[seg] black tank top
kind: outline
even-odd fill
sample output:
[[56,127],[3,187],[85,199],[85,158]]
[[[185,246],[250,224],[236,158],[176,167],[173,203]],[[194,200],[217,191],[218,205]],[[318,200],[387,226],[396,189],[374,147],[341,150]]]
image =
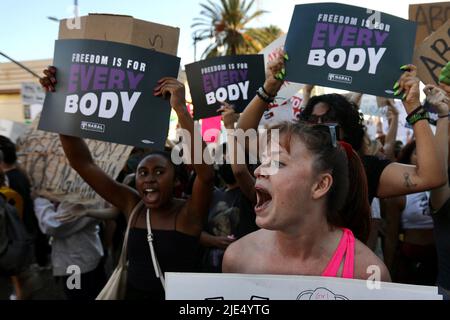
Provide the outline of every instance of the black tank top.
[[450,197],[446,202],[436,213],[432,214],[434,225],[434,232],[437,252],[438,254],[438,275],[437,284],[447,290],[450,290]]
[[[152,299],[161,300],[165,298],[164,290],[161,283],[160,279],[156,278],[154,270],[147,238],[147,230],[140,228],[132,228],[129,233],[128,246],[128,278],[127,295],[126,299]],[[153,243],[156,255],[160,265],[162,272],[199,272],[200,251],[199,237],[191,236],[175,230],[162,230],[152,229],[154,237]]]

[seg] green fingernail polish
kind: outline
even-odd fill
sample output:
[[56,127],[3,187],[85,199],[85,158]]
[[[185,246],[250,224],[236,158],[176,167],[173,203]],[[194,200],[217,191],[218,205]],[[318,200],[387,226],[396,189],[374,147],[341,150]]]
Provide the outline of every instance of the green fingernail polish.
[[405,70],[409,69],[408,65],[404,65],[400,67],[401,70]]
[[399,87],[399,83],[397,82],[395,82],[393,89],[393,90],[397,90]]
[[407,94],[406,93],[402,96],[402,100],[404,100],[406,98]]
[[396,96],[400,95],[401,91],[400,90],[396,90],[394,93],[395,97]]
[[286,60],[289,60],[289,57],[287,53],[284,55],[284,59]]
[[282,68],[281,70],[281,74],[284,75],[286,74],[285,68]]

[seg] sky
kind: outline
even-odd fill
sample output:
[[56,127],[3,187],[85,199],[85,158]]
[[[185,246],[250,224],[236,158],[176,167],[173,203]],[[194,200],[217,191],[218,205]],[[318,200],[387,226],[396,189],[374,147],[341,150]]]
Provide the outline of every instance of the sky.
[[[0,0],[0,51],[19,61],[53,58],[54,42],[58,36],[58,23],[47,18],[49,15],[59,19],[72,17],[74,0]],[[90,13],[108,13],[130,15],[136,18],[181,28],[178,52],[182,66],[194,61],[194,49],[191,26],[194,18],[199,16],[201,9],[200,3],[206,3],[206,0],[78,0],[79,15],[86,15]],[[274,24],[281,28],[284,32],[288,30],[294,6],[303,2],[298,0],[256,0],[256,7],[269,12],[253,22],[250,26],[259,27]],[[349,0],[342,0],[337,2],[369,8],[408,19],[408,5],[415,3],[440,2],[444,1],[410,0],[380,0],[376,1],[370,0],[353,1]],[[208,39],[203,42],[197,44],[197,60],[201,54],[208,43]],[[307,0],[302,3],[308,3],[327,2],[322,1]],[[0,55],[0,63],[8,61]]]

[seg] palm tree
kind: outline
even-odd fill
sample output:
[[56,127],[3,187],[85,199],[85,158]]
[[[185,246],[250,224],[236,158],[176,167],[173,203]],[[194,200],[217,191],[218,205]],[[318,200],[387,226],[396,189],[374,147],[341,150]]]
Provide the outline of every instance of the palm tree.
[[229,55],[257,53],[271,42],[280,36],[282,32],[277,26],[271,26],[263,28],[246,28],[247,23],[267,12],[262,10],[257,10],[251,13],[255,0],[220,0],[220,4],[211,0],[207,0],[207,4],[200,4],[202,8],[200,15],[201,17],[194,18],[194,23],[191,28],[197,28],[193,34],[195,42],[207,39],[215,38],[215,41],[207,47],[202,55],[202,58],[223,55]]

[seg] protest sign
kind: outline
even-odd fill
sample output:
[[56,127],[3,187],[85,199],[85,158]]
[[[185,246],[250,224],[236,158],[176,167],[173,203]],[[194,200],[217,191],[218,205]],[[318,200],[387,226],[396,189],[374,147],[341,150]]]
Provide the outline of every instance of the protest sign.
[[448,21],[435,32],[427,38],[424,41],[421,45],[417,47],[414,53],[413,63],[418,67],[417,74],[421,81],[425,84],[438,84],[441,70],[450,59],[450,21]]
[[303,94],[299,92],[288,99],[280,103],[276,102],[272,103],[269,107],[264,113],[262,118],[259,123],[259,127],[267,127],[272,126],[285,121],[293,122],[298,120],[301,112],[301,108],[303,100]]
[[176,56],[177,52],[180,31],[179,28],[172,27],[142,20],[135,19],[131,16],[110,14],[93,14],[91,13],[87,16],[82,16],[77,18],[65,19],[61,20],[59,28],[59,39],[85,39],[109,41],[133,45],[148,49],[154,50]]
[[[297,118],[300,111],[299,108],[302,100],[301,95],[299,92],[302,88],[303,84],[285,81],[275,97],[274,103],[270,104],[269,108],[265,113],[259,124],[261,126],[269,126],[284,121],[291,121]],[[284,46],[287,35],[283,35],[275,40],[259,53],[264,55],[264,61],[266,68],[268,63],[276,58],[277,51],[284,50]]]
[[201,132],[203,140],[207,143],[217,143],[219,142],[219,138],[221,131],[221,116],[217,116],[215,117],[207,118],[200,120],[201,122]]
[[56,40],[54,64],[57,69],[57,79],[56,92],[47,93],[38,129],[70,135],[155,149],[163,149],[168,131],[171,107],[162,97],[154,97],[153,90],[162,77],[177,77],[180,59],[166,54],[134,46],[112,42],[92,40]]
[[420,45],[424,39],[430,35],[438,29],[449,20],[450,16],[450,2],[438,2],[434,3],[430,3],[414,4],[409,5],[409,20],[417,22],[417,29],[415,45],[416,47]]
[[39,83],[31,82],[22,82],[21,85],[21,92],[22,104],[26,105],[41,104],[41,106],[44,102],[45,97],[45,93],[42,87]]
[[286,80],[295,82],[315,84],[342,89],[350,91],[367,93],[379,96],[394,97],[393,86],[402,73],[400,67],[411,62],[412,58],[415,35],[415,23],[387,14],[358,7],[334,3],[296,5],[294,11],[286,41],[285,50],[290,58],[286,63]]
[[263,85],[265,79],[264,64],[264,60],[262,55],[240,55],[232,56],[218,57],[201,61],[186,65],[186,72],[194,107],[194,120],[212,117],[218,115],[216,111],[220,108],[222,102],[227,102],[234,106],[237,113],[242,112],[247,105],[254,97],[257,89]]
[[16,141],[22,134],[28,130],[28,128],[25,124],[4,119],[0,119],[0,135],[7,137],[12,141],[15,143]]
[[[275,99],[275,103],[279,105],[283,104],[287,100],[288,100],[299,92],[302,88],[303,84],[296,83],[287,81],[284,81],[283,85],[278,92],[277,96]],[[276,54],[278,50],[284,50],[284,47],[286,39],[286,35],[282,35],[282,36],[275,40],[259,53],[264,55],[264,59],[265,67],[270,62],[276,58]]]
[[[301,276],[291,275],[263,275],[229,274],[171,273],[166,273],[166,300],[442,300],[442,296],[438,295],[437,287],[418,286],[360,280],[328,277]],[[195,283],[195,290],[192,290],[192,283]]]
[[[21,168],[26,172],[34,189],[39,192],[44,192],[61,201],[65,199],[75,201],[85,202],[96,201],[100,198],[71,167],[65,155],[60,142],[58,134],[50,132],[42,131],[37,129],[37,125],[39,117],[33,123],[27,132],[20,136],[16,144],[18,152],[18,157]],[[114,179],[118,176],[125,164],[133,148],[128,146],[87,139],[85,141],[89,148],[95,163],[101,167],[108,175]]]

